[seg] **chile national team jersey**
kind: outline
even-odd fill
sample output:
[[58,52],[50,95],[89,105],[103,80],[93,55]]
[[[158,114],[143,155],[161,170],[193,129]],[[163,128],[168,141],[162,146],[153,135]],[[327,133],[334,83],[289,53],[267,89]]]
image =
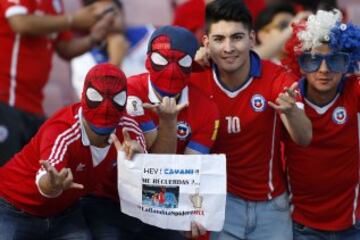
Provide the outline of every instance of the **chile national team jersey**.
[[[178,104],[185,103],[190,103],[179,114],[177,120],[177,153],[182,154],[188,148],[204,154],[209,152],[216,138],[219,125],[219,115],[217,107],[214,102],[207,98],[196,86],[190,84],[182,90]],[[144,109],[142,106],[143,103],[151,103],[155,104],[160,102],[153,89],[150,82],[148,73],[138,75],[128,78],[128,95],[127,108],[128,114],[134,117],[138,121],[143,132],[147,132],[156,130],[159,120],[157,115],[150,110]]]
[[247,200],[260,201],[264,201],[270,199],[279,195],[285,191],[285,176],[282,170],[280,159],[280,149],[279,145],[281,134],[283,128],[279,114],[266,103],[269,101],[274,101],[283,90],[285,86],[290,86],[297,78],[293,75],[285,72],[283,68],[267,61],[261,61],[255,53],[250,52],[251,63],[250,76],[248,80],[235,91],[231,91],[226,88],[219,76],[216,66],[203,72],[197,73],[193,73],[191,81],[202,89],[217,103],[220,113],[220,127],[217,139],[212,150],[215,153],[225,153],[227,160],[227,178],[228,192]]
[[[43,124],[39,131],[31,141],[21,152],[16,155],[0,169],[0,198],[3,198],[17,208],[27,213],[37,216],[46,217],[55,215],[60,213],[77,201],[80,197],[92,192],[95,188],[107,175],[109,170],[117,158],[117,152],[113,144],[103,148],[98,148],[91,146],[83,126],[81,119],[82,118],[80,104],[76,104],[69,107],[64,108]],[[46,173],[44,169],[40,167],[39,160],[47,160],[59,171],[65,167],[71,169],[75,183],[83,184],[84,189],[70,189],[66,190],[59,196],[54,198],[50,198],[40,193],[37,186],[40,176]],[[127,128],[129,133],[132,138],[137,140],[141,143],[144,139],[140,129],[135,121],[127,116],[123,116],[120,121],[115,133],[121,142],[123,141],[122,132],[122,128]]]
[[56,15],[63,14],[63,4],[61,0],[43,0],[39,1],[33,0],[0,0],[0,44],[1,48],[0,67],[0,101],[10,106],[14,106],[24,111],[41,115],[43,114],[42,106],[43,94],[43,89],[48,79],[51,66],[52,57],[55,42],[59,40],[64,41],[69,41],[72,37],[71,32],[63,32],[59,34],[55,33],[47,35],[39,36],[23,35],[13,32],[7,19],[16,15],[24,15],[28,14],[35,15]]
[[291,141],[287,135],[285,139],[285,153],[287,157],[288,171],[293,208],[293,219],[299,223],[317,229],[329,231],[343,230],[352,226],[360,218],[359,197],[359,156],[360,90],[359,79],[353,76],[348,78],[339,85],[336,97],[329,103],[324,106],[318,106],[306,98],[306,80],[300,80],[300,88],[303,93],[306,114],[312,122],[313,132],[313,138],[311,144],[305,148],[298,146]]

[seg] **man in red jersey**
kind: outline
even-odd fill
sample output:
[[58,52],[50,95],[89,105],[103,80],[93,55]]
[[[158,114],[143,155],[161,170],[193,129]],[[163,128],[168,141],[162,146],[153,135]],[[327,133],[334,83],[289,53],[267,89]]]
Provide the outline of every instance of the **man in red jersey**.
[[359,78],[351,74],[359,70],[358,65],[360,58],[360,28],[352,24],[341,24],[342,17],[339,10],[332,11],[319,11],[314,15],[310,16],[307,21],[294,26],[293,37],[286,46],[290,57],[285,62],[294,70],[300,74],[299,68],[304,77],[300,81],[299,85],[304,98],[305,112],[312,122],[313,128],[313,140],[307,148],[298,147],[289,137],[285,137],[285,151],[293,210],[292,215],[293,221],[294,239],[299,240],[342,239],[351,240],[360,239],[359,176],[359,142],[360,85]]
[[[197,40],[191,32],[183,28],[171,26],[159,27],[152,35],[148,45],[148,55],[146,66],[149,72],[128,78],[128,89],[127,112],[137,120],[144,133],[148,150],[153,153],[204,154],[209,152],[216,138],[218,125],[218,110],[215,104],[209,99],[196,87],[188,82],[192,68],[193,58],[198,47]],[[85,213],[94,237],[100,239],[111,234],[112,238],[137,239],[183,239],[184,237],[177,231],[166,230],[148,225],[118,212],[119,206],[117,200],[117,193],[114,181],[108,181],[102,184],[102,188],[96,190],[94,199],[87,199],[81,200],[85,207]],[[192,233],[186,233],[195,237],[204,233],[204,229],[195,222],[192,225]],[[100,213],[104,208],[110,214],[101,218],[95,213]],[[113,179],[116,179],[116,171],[112,171]],[[112,204],[107,198],[114,200]]]
[[119,138],[129,158],[134,152],[143,152],[145,146],[130,138],[130,133],[133,139],[143,138],[141,131],[134,120],[126,116],[125,108],[127,95],[125,75],[116,67],[110,64],[100,64],[91,69],[86,77],[81,103],[74,104],[61,110],[46,122],[27,146],[19,153],[0,169],[0,225],[1,239],[7,240],[14,239],[66,239],[70,238],[79,239],[91,239],[80,210],[75,203],[81,197],[93,191],[102,178],[106,176],[107,170],[117,157],[117,152],[114,146],[109,144],[109,136],[113,133],[115,139]]
[[[64,14],[62,0],[57,0],[0,0],[0,39],[2,52],[0,58],[0,153],[0,165],[2,165],[24,146],[36,132],[45,119],[42,107],[43,95],[43,89],[48,79],[51,68],[52,55],[55,50],[63,59],[68,59],[86,52],[103,39],[107,33],[113,18],[112,13],[102,15],[106,8],[112,6],[107,3],[98,3],[78,11],[73,14]],[[91,29],[90,34],[84,37],[73,39],[70,29],[86,30]]]
[[280,160],[280,137],[284,128],[288,131],[292,139],[303,146],[309,144],[311,139],[311,123],[307,118],[301,108],[302,103],[297,102],[296,82],[297,78],[279,66],[267,61],[263,61],[251,50],[255,39],[249,12],[241,0],[216,0],[206,6],[206,35],[204,39],[204,45],[213,62],[212,67],[200,73],[193,74],[192,82],[203,89],[218,105],[220,113],[220,127],[218,137],[212,149],[213,153],[225,153],[227,157],[227,172],[228,190],[224,229],[220,233],[211,233],[211,239],[268,239],[285,240],[292,239],[292,224],[289,211],[288,197],[286,192],[285,177]]

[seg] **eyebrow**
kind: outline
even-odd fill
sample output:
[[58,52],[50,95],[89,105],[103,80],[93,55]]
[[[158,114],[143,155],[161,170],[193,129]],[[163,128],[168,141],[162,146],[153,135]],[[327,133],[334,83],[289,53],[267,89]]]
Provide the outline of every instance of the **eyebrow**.
[[[231,37],[239,35],[243,36],[247,34],[244,32],[237,32],[230,35],[230,37]],[[214,38],[219,37],[227,37],[225,35],[221,34],[214,34],[210,37]]]

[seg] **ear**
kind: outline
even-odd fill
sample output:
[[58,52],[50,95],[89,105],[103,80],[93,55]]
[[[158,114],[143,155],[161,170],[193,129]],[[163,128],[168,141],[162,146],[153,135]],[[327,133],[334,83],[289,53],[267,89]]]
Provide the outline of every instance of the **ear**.
[[249,34],[250,43],[250,47],[253,48],[254,48],[254,47],[256,43],[256,38],[255,31],[253,30],[251,30]]
[[205,48],[208,48],[209,44],[209,37],[207,34],[202,37],[202,42]]

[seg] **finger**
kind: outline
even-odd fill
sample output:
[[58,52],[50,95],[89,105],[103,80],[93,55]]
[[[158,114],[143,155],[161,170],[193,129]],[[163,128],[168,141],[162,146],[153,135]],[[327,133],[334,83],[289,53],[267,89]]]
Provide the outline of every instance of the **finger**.
[[206,234],[207,230],[202,226],[202,224],[195,222],[198,228],[199,232],[199,233],[201,236],[205,234]]
[[153,111],[154,113],[158,113],[159,112],[158,107],[159,109],[159,104],[152,104],[148,103],[144,103],[142,104],[143,108]]
[[69,188],[76,189],[80,189],[78,190],[84,189],[84,185],[82,184],[72,182],[69,187]]
[[122,130],[124,142],[127,142],[132,140],[129,134],[129,133],[126,128],[123,128]]
[[63,181],[63,187],[65,190],[69,188],[70,188],[71,185],[73,181],[73,176],[72,172],[70,168],[65,168],[63,169],[65,173],[64,172],[64,176],[66,173],[66,175]]
[[45,167],[44,168],[48,173],[50,177],[50,179],[54,179],[55,177],[58,173],[56,170],[48,161],[44,160],[40,160],[39,162],[41,166]]
[[62,169],[61,169],[58,175],[58,177],[63,178],[61,179],[66,179],[67,178],[69,173],[69,169],[68,168],[64,168]]
[[197,226],[195,222],[191,222],[191,228],[192,238],[197,238],[199,235],[199,231]]
[[183,103],[181,104],[180,104],[176,106],[176,110],[177,112],[181,112],[184,108],[188,107],[188,103]]
[[116,151],[121,151],[123,147],[119,140],[115,134],[111,134],[111,136],[110,136],[114,144],[116,149],[118,150]]
[[279,106],[276,104],[270,101],[268,101],[268,105],[274,109],[276,110],[280,110],[280,106]]
[[290,89],[293,93],[298,87],[298,82],[295,82],[290,86],[289,91]]
[[[294,103],[295,105],[295,99],[294,97],[289,95],[290,94],[280,94],[277,100],[280,100],[285,103],[293,105]],[[278,103],[279,105],[279,102]]]
[[130,145],[128,148],[126,159],[129,160],[133,157],[134,152],[132,147]]

